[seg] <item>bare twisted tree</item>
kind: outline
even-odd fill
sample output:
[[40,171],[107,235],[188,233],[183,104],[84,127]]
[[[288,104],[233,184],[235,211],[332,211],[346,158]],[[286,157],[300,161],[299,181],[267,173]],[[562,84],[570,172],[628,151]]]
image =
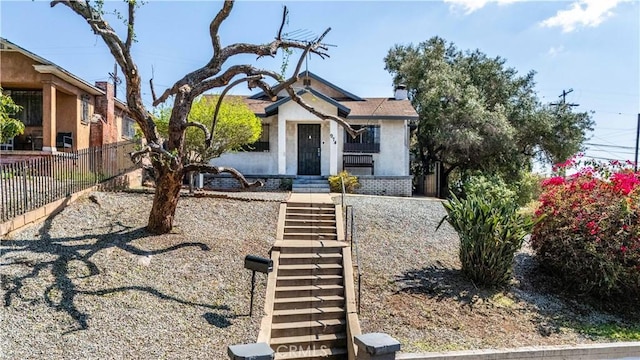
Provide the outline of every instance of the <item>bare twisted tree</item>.
[[[341,118],[321,112],[304,101],[293,88],[297,80],[303,61],[308,54],[314,54],[324,59],[328,57],[327,48],[322,42],[330,28],[312,41],[294,41],[283,38],[283,29],[288,15],[285,7],[277,35],[273,41],[264,44],[235,43],[223,47],[218,33],[221,25],[229,16],[234,5],[234,0],[225,0],[221,9],[209,24],[209,32],[213,54],[205,65],[185,75],[156,98],[152,78],[150,84],[154,107],[172,99],[173,104],[169,125],[168,139],[163,139],[159,136],[153,117],[142,102],[142,81],[136,64],[131,54],[131,48],[135,35],[135,13],[141,4],[137,0],[127,0],[128,12],[125,21],[127,27],[126,38],[122,39],[105,19],[101,1],[95,4],[82,0],[57,0],[51,2],[51,7],[61,3],[83,18],[95,33],[101,37],[124,74],[126,86],[126,101],[131,115],[141,129],[146,141],[145,148],[130,155],[137,162],[144,156],[149,156],[156,175],[156,190],[147,228],[151,232],[159,234],[169,232],[172,228],[183,177],[190,171],[215,174],[229,173],[245,187],[261,186],[261,182],[249,183],[240,172],[232,168],[218,167],[205,163],[185,163],[184,150],[185,130],[190,127],[196,127],[204,132],[206,146],[210,145],[215,128],[219,106],[225,95],[232,87],[245,82],[250,89],[260,88],[272,101],[276,101],[278,92],[285,90],[292,100],[321,119],[335,121],[354,137],[364,130],[354,130]],[[275,56],[281,49],[298,49],[302,51],[292,75],[285,79],[275,72],[250,65],[235,65],[223,70],[223,66],[229,59],[242,54],[254,54],[258,57]],[[215,88],[223,88],[210,129],[204,124],[187,120],[194,100],[204,93]],[[266,81],[276,82],[270,86]]]

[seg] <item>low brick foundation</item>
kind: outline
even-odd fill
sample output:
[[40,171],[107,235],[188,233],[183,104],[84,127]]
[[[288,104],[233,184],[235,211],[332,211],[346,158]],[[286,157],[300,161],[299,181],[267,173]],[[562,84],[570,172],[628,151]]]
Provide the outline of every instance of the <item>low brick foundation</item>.
[[[264,186],[247,190],[248,191],[282,191],[291,190],[292,181],[295,176],[285,175],[268,175],[264,176],[244,175],[248,182],[260,181],[264,182]],[[207,190],[244,190],[238,180],[227,174],[213,175],[207,174],[204,175],[203,188]]]
[[358,194],[377,195],[412,197],[412,176],[369,176],[359,175],[358,178],[361,187],[354,192]]
[[[412,197],[412,176],[373,176],[359,175],[358,177],[361,187],[354,192],[358,194],[397,196],[408,197]],[[244,175],[249,182],[259,180],[266,184],[260,188],[254,188],[253,191],[275,191],[279,190],[283,191],[291,189],[291,181],[297,177],[293,175],[265,175],[261,176],[253,175]],[[234,178],[227,174],[219,175],[204,175],[204,189],[211,190],[242,190],[240,183]]]

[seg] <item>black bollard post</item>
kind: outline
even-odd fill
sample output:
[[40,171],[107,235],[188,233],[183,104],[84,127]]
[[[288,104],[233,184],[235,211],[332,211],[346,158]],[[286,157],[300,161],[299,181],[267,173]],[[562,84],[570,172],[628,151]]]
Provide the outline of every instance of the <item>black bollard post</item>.
[[252,317],[252,313],[254,296],[255,281],[255,277],[256,271],[252,271],[251,286],[250,305],[250,310],[249,314],[251,318]]

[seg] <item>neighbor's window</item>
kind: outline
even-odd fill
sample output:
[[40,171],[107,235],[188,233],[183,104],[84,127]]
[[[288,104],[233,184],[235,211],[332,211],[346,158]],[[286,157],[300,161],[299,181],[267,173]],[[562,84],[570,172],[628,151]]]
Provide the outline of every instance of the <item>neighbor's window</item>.
[[82,114],[81,121],[83,124],[87,124],[90,120],[89,115],[90,95],[81,95],[82,107]]
[[368,125],[364,126],[358,125],[351,125],[355,129],[365,128],[368,130],[354,138],[345,130],[344,137],[345,140],[343,152],[374,153],[380,153],[380,125]]
[[129,117],[126,116],[122,118],[122,137],[124,138],[131,139],[135,137],[135,121]]
[[261,137],[257,141],[252,144],[247,145],[242,148],[246,151],[263,152],[267,152],[270,150],[269,145],[269,124],[262,124],[262,130]]
[[12,117],[16,118],[25,124],[25,126],[42,126],[43,120],[43,94],[42,90],[3,90],[4,93],[12,98],[15,104],[21,106],[22,110],[17,114]]

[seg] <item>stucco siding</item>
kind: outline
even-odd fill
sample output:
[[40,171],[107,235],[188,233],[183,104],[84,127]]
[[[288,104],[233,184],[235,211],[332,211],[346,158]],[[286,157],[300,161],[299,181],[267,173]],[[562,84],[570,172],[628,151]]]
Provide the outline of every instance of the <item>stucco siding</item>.
[[0,63],[1,84],[3,88],[38,89],[42,87],[40,75],[34,68],[33,65],[37,64],[35,61],[17,52],[7,51],[2,51],[2,60]]
[[210,163],[216,166],[232,167],[238,170],[244,174],[277,174],[277,164],[278,144],[277,140],[278,126],[277,121],[273,121],[274,117],[267,119],[263,119],[263,123],[269,124],[269,151],[265,152],[242,151],[223,154],[220,158],[212,159]]

